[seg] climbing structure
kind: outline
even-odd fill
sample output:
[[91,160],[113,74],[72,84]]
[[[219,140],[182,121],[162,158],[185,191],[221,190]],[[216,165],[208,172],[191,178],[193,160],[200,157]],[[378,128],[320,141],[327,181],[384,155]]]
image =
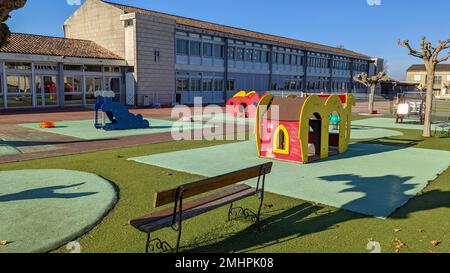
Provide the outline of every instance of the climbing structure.
[[[94,126],[98,129],[102,129],[107,131],[116,130],[141,129],[150,128],[150,123],[146,120],[140,114],[136,115],[130,113],[128,109],[118,102],[114,102],[113,99],[115,95],[113,91],[97,91],[95,94],[97,101],[94,111],[95,111],[95,118]],[[101,112],[103,116],[102,120],[99,117],[99,112]],[[111,122],[108,123],[106,122],[106,118]]]
[[227,101],[226,106],[227,112],[231,114],[233,117],[237,117],[254,118],[255,116],[256,109],[259,103],[260,99],[261,99],[259,95],[256,91],[252,91],[248,93],[245,91],[240,91]]

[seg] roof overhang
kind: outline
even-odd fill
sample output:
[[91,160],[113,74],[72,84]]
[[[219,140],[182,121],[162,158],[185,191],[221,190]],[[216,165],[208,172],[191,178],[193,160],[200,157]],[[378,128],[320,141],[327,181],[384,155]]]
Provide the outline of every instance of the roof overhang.
[[8,53],[0,53],[0,59],[6,61],[31,62],[50,62],[55,63],[74,64],[97,65],[125,66],[128,66],[125,60],[102,59],[96,58],[67,57],[63,56],[39,55],[28,54]]

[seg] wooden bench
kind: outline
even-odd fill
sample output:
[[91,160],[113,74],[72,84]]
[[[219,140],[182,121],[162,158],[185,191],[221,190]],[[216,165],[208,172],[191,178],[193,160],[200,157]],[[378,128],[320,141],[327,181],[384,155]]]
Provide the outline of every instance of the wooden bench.
[[[158,208],[173,203],[173,207],[148,214],[144,216],[129,221],[129,224],[140,231],[147,234],[147,238],[145,252],[154,251],[155,247],[165,252],[173,249],[168,243],[160,240],[151,238],[151,233],[164,228],[171,227],[174,231],[178,232],[178,237],[175,252],[179,252],[183,221],[224,206],[230,205],[228,213],[228,220],[231,221],[233,216],[241,215],[245,217],[250,217],[257,225],[261,232],[260,217],[264,199],[265,177],[271,172],[273,163],[272,162],[244,169],[223,175],[198,181],[193,183],[185,184],[175,188],[155,193],[153,203],[153,208]],[[259,208],[257,213],[252,212],[251,210],[240,207],[232,207],[235,202],[255,195],[259,195],[260,201]],[[240,183],[253,178],[258,178],[258,180],[256,188]],[[213,191],[213,193],[187,202],[183,202],[187,199],[208,193]]]

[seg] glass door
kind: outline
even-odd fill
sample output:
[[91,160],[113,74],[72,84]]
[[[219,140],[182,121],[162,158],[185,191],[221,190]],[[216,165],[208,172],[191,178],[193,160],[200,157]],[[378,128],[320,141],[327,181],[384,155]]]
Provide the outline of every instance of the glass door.
[[55,106],[58,105],[58,93],[56,80],[56,76],[36,76],[35,81],[36,89],[35,87],[36,93],[36,99],[37,107]]
[[121,78],[119,77],[108,77],[107,79],[106,77],[105,88],[108,91],[112,91],[116,94],[115,95],[114,101],[120,102],[121,100]]

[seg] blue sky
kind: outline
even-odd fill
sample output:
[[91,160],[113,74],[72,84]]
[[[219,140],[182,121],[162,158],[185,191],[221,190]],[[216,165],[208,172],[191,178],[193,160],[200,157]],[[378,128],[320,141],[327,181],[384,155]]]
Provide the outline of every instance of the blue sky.
[[[450,17],[447,13],[450,9],[450,1],[446,0],[219,0],[110,0],[110,1],[154,10],[248,29],[313,42],[325,44],[333,46],[342,45],[349,49],[386,59],[389,65],[389,73],[394,77],[402,80],[405,76],[405,70],[410,64],[422,61],[408,55],[406,51],[395,43],[398,38],[408,38],[416,46],[422,35],[426,35],[432,42],[450,38]],[[12,13],[12,17],[8,22],[13,32],[29,33],[56,36],[63,36],[62,26],[64,21],[79,7],[67,4],[74,0],[28,0],[27,5],[22,9]],[[367,1],[381,1],[381,5],[370,6]],[[426,21],[427,25],[421,24]]]

